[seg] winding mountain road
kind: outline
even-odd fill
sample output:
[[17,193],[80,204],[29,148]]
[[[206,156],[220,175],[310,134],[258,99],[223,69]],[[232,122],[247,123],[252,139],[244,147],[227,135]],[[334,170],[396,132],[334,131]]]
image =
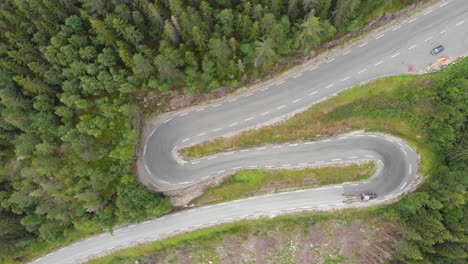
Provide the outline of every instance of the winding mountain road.
[[[375,37],[359,43],[350,49],[283,81],[269,85],[254,91],[185,112],[179,112],[160,122],[144,140],[140,174],[147,182],[161,190],[171,190],[180,189],[205,179],[247,168],[292,168],[318,166],[326,164],[372,160],[379,164],[379,169],[375,176],[366,181],[342,184],[312,189],[258,196],[220,204],[194,208],[116,230],[79,241],[35,260],[31,263],[80,263],[95,257],[140,243],[161,239],[178,233],[241,219],[276,215],[290,212],[308,210],[328,210],[349,207],[359,207],[392,199],[406,191],[414,184],[418,167],[418,157],[414,150],[400,139],[381,134],[356,132],[316,142],[306,142],[267,146],[217,154],[191,161],[180,160],[176,150],[242,130],[250,129],[287,117],[354,85],[376,78],[407,73],[409,65],[418,70],[426,67],[442,56],[456,57],[463,56],[468,52],[468,1],[462,0],[443,1],[395,26]],[[379,197],[369,203],[344,204],[342,195],[359,193],[365,191],[377,192]],[[429,51],[440,43],[446,47],[445,51],[437,56],[432,56]]]

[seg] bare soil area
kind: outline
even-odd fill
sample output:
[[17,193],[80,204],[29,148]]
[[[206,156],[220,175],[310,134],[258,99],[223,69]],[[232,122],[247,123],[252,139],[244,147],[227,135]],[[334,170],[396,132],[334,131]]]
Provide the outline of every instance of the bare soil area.
[[359,219],[349,223],[341,222],[337,220],[329,222],[324,221],[306,228],[302,227],[298,228],[275,227],[270,229],[257,230],[243,235],[235,235],[226,236],[217,241],[198,244],[193,244],[182,247],[162,250],[148,256],[139,258],[135,263],[147,264],[152,263],[179,263],[183,264],[202,263],[215,263],[230,264],[253,263],[263,264],[276,263],[383,263],[390,258],[395,243],[398,239],[393,232],[394,228],[390,223],[382,220],[365,220]]

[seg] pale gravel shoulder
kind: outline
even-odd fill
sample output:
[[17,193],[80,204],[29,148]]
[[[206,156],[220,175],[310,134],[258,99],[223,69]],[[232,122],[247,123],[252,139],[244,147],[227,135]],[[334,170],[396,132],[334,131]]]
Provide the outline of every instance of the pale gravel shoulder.
[[[387,24],[350,39],[329,49],[322,52],[306,62],[269,79],[247,87],[242,87],[225,97],[217,99],[209,100],[200,104],[181,109],[176,111],[168,112],[155,116],[146,119],[143,128],[140,146],[137,150],[137,158],[135,165],[139,181],[153,191],[161,191],[158,187],[150,183],[144,176],[145,173],[142,156],[143,152],[143,147],[156,128],[167,119],[175,117],[181,113],[193,111],[196,109],[218,103],[222,103],[249,93],[258,91],[266,87],[290,78],[308,69],[313,66],[318,65],[337,55],[342,53],[359,44],[374,38],[379,35],[398,25],[406,23],[411,17],[434,7],[445,1],[437,0],[432,0],[411,8]],[[174,206],[182,206],[193,200],[194,196],[189,194],[196,194],[195,198],[200,195],[208,189],[218,185],[232,174],[225,174],[202,181],[185,188],[173,191],[163,192],[166,195],[170,197]],[[224,135],[222,137],[228,137],[239,134],[247,130],[255,129],[274,124],[289,118],[300,112],[307,110],[310,105],[284,116],[278,117],[260,125]],[[329,99],[331,96],[319,101],[320,102]]]

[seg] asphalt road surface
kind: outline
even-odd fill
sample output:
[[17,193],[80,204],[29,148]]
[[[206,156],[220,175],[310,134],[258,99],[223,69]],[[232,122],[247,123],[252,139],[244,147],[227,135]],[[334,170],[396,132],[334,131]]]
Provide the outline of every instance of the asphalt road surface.
[[[162,121],[144,142],[143,153],[143,177],[151,184],[162,190],[180,189],[207,178],[248,168],[289,168],[306,167],[337,163],[373,160],[379,163],[378,173],[369,180],[305,190],[273,194],[249,198],[221,204],[201,207],[174,213],[161,218],[114,230],[112,234],[106,233],[82,240],[37,259],[31,263],[80,263],[113,251],[148,241],[158,240],[178,233],[241,219],[275,215],[304,210],[326,210],[349,207],[358,207],[386,201],[403,193],[414,183],[418,164],[417,154],[409,146],[399,139],[382,134],[354,133],[317,142],[308,142],[262,147],[218,154],[187,162],[180,159],[176,154],[176,150],[241,130],[249,129],[294,113],[356,84],[380,77],[407,73],[409,65],[418,70],[426,67],[442,56],[453,58],[465,55],[468,51],[468,1],[464,0],[442,1],[433,8],[415,16],[374,38],[358,44],[347,51],[319,65],[314,66],[291,78],[256,91],[187,112],[180,112],[171,118]],[[378,198],[368,203],[354,203],[350,205],[343,203],[343,194],[357,194],[364,191],[378,192]],[[445,51],[435,56],[430,55],[431,49],[439,45],[445,45]]]

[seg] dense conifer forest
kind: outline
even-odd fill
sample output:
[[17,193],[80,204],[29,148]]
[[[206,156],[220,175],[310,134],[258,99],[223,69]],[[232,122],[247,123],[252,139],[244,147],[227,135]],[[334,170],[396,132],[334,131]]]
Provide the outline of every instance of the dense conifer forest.
[[[165,93],[206,93],[223,86],[236,86],[244,79],[260,76],[281,60],[310,52],[320,44],[361,25],[374,14],[380,14],[385,10],[395,10],[417,1],[410,0],[155,0],[4,0],[0,5],[0,259],[26,248],[36,241],[54,242],[64,237],[69,230],[82,230],[111,227],[117,223],[140,220],[148,216],[158,216],[170,210],[170,203],[161,195],[150,192],[136,181],[133,169],[138,133],[136,129],[141,110],[139,98],[147,95],[156,96]],[[463,214],[466,222],[467,209],[460,205],[466,194],[452,198],[461,203],[449,210],[451,223],[456,223]],[[453,137],[446,139],[449,148],[454,147],[466,122],[466,108],[463,122],[458,122],[451,132]],[[440,210],[434,202],[428,205],[431,210],[405,215],[408,223],[416,223],[413,218]],[[455,157],[459,165],[466,161],[466,136]],[[467,223],[463,226],[453,224],[453,230],[465,232],[462,238],[466,242]],[[408,235],[411,239],[429,240],[413,229]],[[419,250],[423,245],[412,243],[413,249],[422,254],[426,254],[427,248]],[[437,239],[448,239],[448,234],[437,234]],[[438,221],[443,213],[426,219]],[[448,254],[454,254],[452,249],[441,248]],[[458,252],[466,250],[466,246],[453,249]],[[440,175],[452,172],[442,169]]]

